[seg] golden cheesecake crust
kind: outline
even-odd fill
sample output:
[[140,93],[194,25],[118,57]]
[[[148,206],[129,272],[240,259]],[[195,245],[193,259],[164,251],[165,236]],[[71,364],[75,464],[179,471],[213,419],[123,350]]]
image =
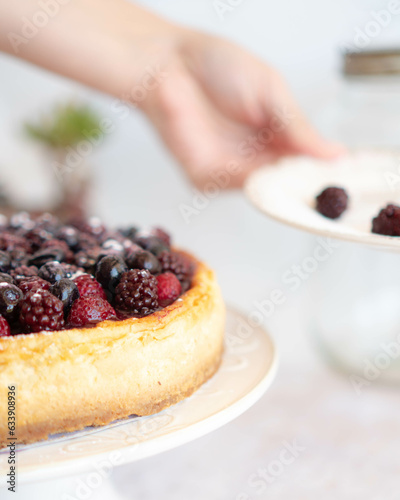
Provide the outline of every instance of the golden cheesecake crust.
[[197,262],[191,288],[171,305],[144,318],[132,318],[120,321],[104,321],[91,328],[44,332],[0,338],[0,447],[6,446],[7,435],[7,386],[16,386],[17,442],[28,443],[47,438],[49,434],[73,431],[92,425],[102,425],[130,415],[150,415],[158,412],[190,395],[216,372],[221,360],[225,319],[225,307],[213,272],[205,264]]

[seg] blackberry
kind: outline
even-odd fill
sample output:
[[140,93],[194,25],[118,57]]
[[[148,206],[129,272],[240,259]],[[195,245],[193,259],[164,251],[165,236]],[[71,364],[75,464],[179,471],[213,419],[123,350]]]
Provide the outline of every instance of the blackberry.
[[38,272],[38,268],[35,266],[30,266],[22,265],[18,267],[17,267],[11,271],[10,272],[11,276],[17,279],[17,277],[30,277],[37,276]]
[[43,279],[53,284],[61,279],[66,277],[66,272],[63,267],[59,262],[56,261],[52,262],[48,262],[41,267],[38,272],[38,276]]
[[126,260],[127,264],[130,269],[144,269],[148,271],[153,274],[158,274],[161,270],[161,266],[159,260],[151,253],[145,250],[141,250],[129,256]]
[[193,275],[194,269],[192,262],[186,257],[182,254],[174,251],[169,252],[165,251],[161,253],[159,259],[162,269],[162,273],[171,272],[177,277],[181,284],[183,292],[190,288],[191,280]]
[[63,303],[64,309],[64,313],[66,316],[69,312],[74,301],[78,299],[80,296],[78,288],[74,281],[66,278],[63,278],[56,282],[49,288],[49,292],[58,298]]
[[32,332],[60,330],[64,325],[63,302],[46,290],[39,289],[29,292],[21,302],[19,318],[20,322],[28,331]]
[[389,204],[380,211],[378,215],[373,219],[372,224],[372,232],[383,235],[392,236],[400,236],[400,207],[393,204]]
[[136,269],[125,272],[122,276],[120,282],[116,288],[115,301],[116,308],[125,312],[142,317],[150,314],[155,311],[158,307],[157,279],[146,270],[139,270]]
[[348,203],[348,196],[346,192],[343,188],[335,187],[328,187],[321,192],[316,198],[316,210],[320,213],[326,217],[333,219],[340,217],[347,207]]
[[12,252],[13,250],[20,249],[26,252],[31,252],[31,246],[27,239],[21,236],[11,233],[7,231],[3,231],[0,235],[0,249],[8,252]]
[[128,268],[124,260],[120,257],[116,255],[110,255],[102,258],[98,263],[96,268],[96,272],[95,276],[97,281],[102,285],[104,289],[114,294],[115,289],[118,284],[123,273],[125,273],[128,269]]
[[47,290],[50,286],[49,282],[37,276],[31,277],[22,277],[20,280],[18,277],[16,278],[18,286],[22,291],[25,295],[30,292],[34,290],[40,289]]
[[14,320],[18,311],[19,304],[23,296],[23,292],[15,285],[4,282],[0,283],[0,312],[6,319],[10,320]]

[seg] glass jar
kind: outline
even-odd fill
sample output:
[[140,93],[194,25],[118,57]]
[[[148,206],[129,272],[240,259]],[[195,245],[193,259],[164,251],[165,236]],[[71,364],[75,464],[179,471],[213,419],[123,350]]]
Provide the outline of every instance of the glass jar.
[[[341,241],[332,256],[317,272],[311,284],[312,304],[312,323],[311,330],[318,345],[326,357],[338,367],[345,370],[354,382],[356,389],[370,384],[374,381],[387,381],[400,383],[400,245],[398,253],[376,248],[369,248],[362,244]],[[344,53],[343,76],[337,102],[327,116],[331,123],[326,128],[330,135],[352,148],[382,148],[399,149],[399,175],[400,171],[400,50]],[[388,203],[393,202],[400,205],[400,199],[387,199]],[[394,195],[388,189],[388,198]]]
[[343,68],[336,99],[319,115],[322,126],[331,137],[351,147],[400,147],[400,49],[396,50],[384,50],[368,52],[347,52],[343,54]]

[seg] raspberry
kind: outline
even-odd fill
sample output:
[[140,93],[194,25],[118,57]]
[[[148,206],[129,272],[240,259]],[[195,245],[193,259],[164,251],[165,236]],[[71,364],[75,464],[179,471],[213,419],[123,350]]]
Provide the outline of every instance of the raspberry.
[[117,309],[142,317],[154,312],[158,307],[157,281],[155,277],[151,275],[149,271],[134,269],[123,273],[120,282],[116,287],[115,304]]
[[59,330],[64,326],[64,319],[63,302],[46,290],[41,289],[37,289],[27,293],[25,297],[21,302],[21,306],[19,318],[21,323],[28,331],[35,332],[46,330],[50,331]]
[[347,207],[348,201],[348,196],[346,192],[343,188],[333,187],[328,187],[321,192],[316,198],[316,210],[320,213],[326,217],[333,219],[340,217]]
[[168,272],[172,272],[177,277],[180,282],[182,286],[182,291],[185,291],[189,289],[194,270],[193,265],[189,258],[185,257],[184,255],[173,251],[169,252],[164,250],[159,257],[159,260],[161,264],[163,273]]
[[373,219],[372,224],[372,232],[375,233],[390,236],[400,236],[400,207],[392,204],[388,204],[385,208],[381,210],[377,216]]
[[94,279],[92,275],[86,274],[82,274],[74,279],[81,297],[94,296],[106,300],[106,295],[100,283]]
[[82,297],[74,301],[68,318],[68,324],[71,326],[78,327],[98,323],[98,322],[116,318],[116,314],[114,309],[107,301],[95,296],[89,296],[85,297]]
[[0,337],[10,336],[11,334],[10,327],[7,321],[4,317],[0,315]]
[[175,301],[180,295],[182,291],[182,287],[180,282],[175,275],[170,272],[166,272],[157,276],[158,290],[158,299],[160,307],[165,307]]
[[31,277],[24,277],[21,279],[16,278],[18,286],[22,291],[25,295],[30,292],[39,289],[48,290],[50,286],[49,282],[37,276]]
[[10,252],[14,250],[19,249],[29,252],[31,249],[29,242],[25,238],[9,232],[2,232],[0,235],[0,249]]

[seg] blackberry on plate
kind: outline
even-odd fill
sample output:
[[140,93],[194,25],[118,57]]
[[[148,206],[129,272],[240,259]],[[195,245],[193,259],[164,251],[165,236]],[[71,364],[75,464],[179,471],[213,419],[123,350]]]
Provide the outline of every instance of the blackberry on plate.
[[161,266],[159,260],[151,253],[145,250],[140,250],[142,251],[135,252],[129,255],[126,260],[127,264],[130,269],[144,269],[149,271],[150,273],[155,274],[159,273],[161,270]]
[[69,313],[71,307],[75,300],[77,300],[80,296],[78,288],[74,281],[66,278],[62,278],[49,287],[49,292],[51,293],[59,299],[63,303],[65,316]]
[[126,312],[142,317],[150,314],[155,311],[158,307],[157,279],[146,270],[133,269],[123,274],[119,283],[116,289],[115,298],[115,305],[118,310]]
[[38,272],[38,276],[43,279],[51,283],[54,283],[66,277],[66,272],[63,266],[57,261],[48,262],[41,267]]
[[388,236],[400,236],[400,207],[393,204],[388,204],[385,208],[381,209],[378,215],[373,219],[372,224],[372,232],[375,233]]
[[0,283],[0,314],[4,316],[6,319],[11,320],[15,319],[18,308],[20,302],[23,297],[23,292],[15,285],[4,282]]
[[328,187],[321,192],[316,198],[316,210],[323,215],[328,218],[335,219],[341,216],[343,212],[347,209],[348,201],[348,196],[346,192],[343,188],[335,187]]
[[97,281],[102,285],[104,289],[114,294],[115,289],[118,284],[123,273],[125,273],[128,269],[128,268],[124,260],[120,257],[116,255],[110,255],[102,258],[98,263],[96,268],[96,272],[95,276]]
[[64,314],[62,301],[50,293],[49,291],[41,289],[30,291],[21,302],[19,318],[21,324],[29,331],[34,332],[60,330],[64,325]]

